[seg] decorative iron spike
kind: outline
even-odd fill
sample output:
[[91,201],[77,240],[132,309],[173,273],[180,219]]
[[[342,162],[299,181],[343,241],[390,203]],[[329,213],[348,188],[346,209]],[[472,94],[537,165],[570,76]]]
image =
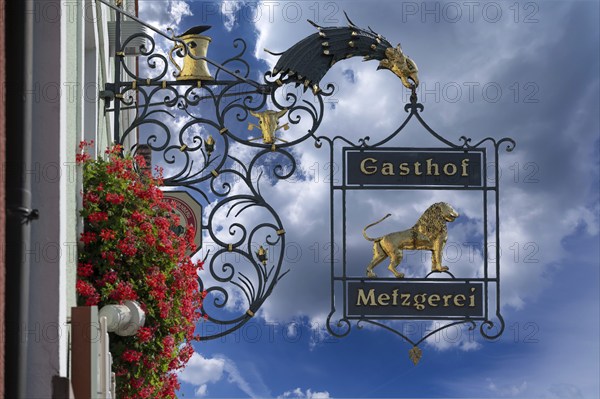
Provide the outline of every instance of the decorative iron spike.
[[314,84],[316,85],[313,85],[312,90],[314,95],[318,94],[321,90],[321,89],[318,85]]
[[311,82],[309,80],[305,80],[303,84],[305,89],[306,88],[310,85]]
[[316,28],[320,31],[323,28],[311,20],[309,18],[307,21]]
[[344,10],[344,14],[349,24],[349,27],[356,27],[356,26],[350,19],[345,11]]
[[269,54],[276,56],[279,56],[283,54],[281,53],[274,52],[266,48],[263,48],[263,50]]

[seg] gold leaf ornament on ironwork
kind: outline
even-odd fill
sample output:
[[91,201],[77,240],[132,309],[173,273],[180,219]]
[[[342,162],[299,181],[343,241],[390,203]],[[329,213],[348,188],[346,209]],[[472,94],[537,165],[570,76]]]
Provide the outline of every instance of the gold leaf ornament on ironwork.
[[409,356],[410,360],[414,363],[415,367],[419,362],[422,356],[422,352],[420,348],[416,346],[413,347],[413,348],[409,350]]
[[399,43],[395,48],[391,47],[386,48],[385,53],[386,58],[382,59],[377,69],[388,69],[398,77],[401,79],[402,83],[406,88],[413,89],[417,87],[419,83],[418,74],[418,68],[415,62],[403,53],[403,52]]
[[268,260],[267,253],[268,253],[266,249],[261,245],[256,253],[258,260],[265,266]]
[[[287,108],[279,111],[270,110],[266,110],[262,112],[256,112],[250,111],[250,113],[253,117],[258,118],[259,124],[249,123],[248,130],[252,130],[255,128],[261,129],[263,143],[268,144],[274,144],[275,141],[288,142],[276,136],[274,133],[281,129],[288,130],[290,126],[286,123],[279,126],[279,119],[283,117],[287,112]],[[261,138],[253,138],[248,141],[254,141]]]
[[366,270],[367,278],[377,278],[373,269],[389,257],[390,261],[388,268],[396,278],[403,278],[404,274],[396,270],[403,258],[403,250],[427,250],[432,252],[432,272],[447,272],[448,267],[442,265],[442,254],[448,238],[448,232],[446,224],[455,220],[459,215],[449,203],[439,202],[432,205],[423,213],[414,226],[406,230],[393,232],[373,239],[366,234],[366,230],[388,218],[390,214],[377,221],[366,226],[363,230],[363,235],[366,240],[373,242],[373,257]]
[[211,136],[213,135],[209,135],[205,141],[205,149],[209,156],[214,150],[215,146],[215,142],[213,137]]
[[[209,44],[212,40],[209,36],[200,35],[211,27],[204,25],[194,27],[189,29],[181,35],[175,37],[180,40],[175,42],[174,47],[169,50],[169,58],[171,62],[177,70],[176,81],[197,81],[200,88],[202,81],[209,81],[214,80],[209,71],[206,59]],[[183,56],[182,66],[177,62],[173,56],[174,53]],[[187,47],[187,51],[185,56],[182,48]]]

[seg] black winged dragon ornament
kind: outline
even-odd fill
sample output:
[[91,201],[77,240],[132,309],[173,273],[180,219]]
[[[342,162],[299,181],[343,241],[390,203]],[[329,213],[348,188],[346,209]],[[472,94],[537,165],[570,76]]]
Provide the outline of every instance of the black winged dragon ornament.
[[310,20],[307,21],[317,28],[318,32],[307,37],[294,45],[286,51],[281,53],[275,53],[265,49],[268,53],[280,57],[273,71],[273,76],[285,77],[296,82],[296,86],[302,84],[305,90],[310,86],[315,94],[320,91],[319,82],[331,67],[338,61],[357,56],[362,56],[365,60],[380,60],[378,69],[387,69],[399,77],[405,87],[414,90],[419,84],[417,75],[418,71],[416,64],[403,53],[399,43],[395,48],[383,37],[369,27],[367,31],[356,26],[346,15],[348,27],[322,27]]

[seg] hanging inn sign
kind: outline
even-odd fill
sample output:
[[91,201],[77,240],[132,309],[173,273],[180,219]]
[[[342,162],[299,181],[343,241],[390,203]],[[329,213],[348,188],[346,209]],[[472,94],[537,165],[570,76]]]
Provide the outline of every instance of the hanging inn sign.
[[[205,290],[203,339],[215,339],[239,329],[253,317],[287,273],[284,256],[287,234],[278,212],[260,190],[262,185],[291,178],[298,167],[292,148],[308,141],[340,169],[329,171],[328,238],[330,244],[330,307],[326,325],[329,333],[339,338],[348,335],[354,326],[369,324],[388,330],[409,344],[409,358],[416,364],[422,356],[420,345],[430,336],[450,326],[465,325],[491,340],[501,335],[506,325],[500,312],[500,196],[498,160],[500,151],[512,151],[516,143],[511,138],[485,138],[475,142],[463,136],[455,143],[433,129],[423,119],[424,107],[417,99],[418,69],[413,61],[374,30],[361,28],[348,19],[345,27],[323,27],[313,23],[315,32],[280,54],[274,70],[266,72],[260,81],[255,81],[245,58],[246,42],[235,39],[231,58],[218,63],[208,56],[209,26],[198,26],[183,32],[162,32],[107,1],[96,0],[115,11],[114,55],[115,81],[107,84],[101,93],[106,111],[114,114],[114,141],[123,145],[138,137],[132,148],[151,148],[153,163],[164,168],[164,186],[195,206],[181,208],[186,220],[199,230],[206,270],[199,274],[200,289]],[[398,99],[402,90],[411,90],[410,101],[399,110],[406,116],[399,126],[387,134],[369,132],[377,141],[366,135],[354,142],[349,136],[327,136],[318,131],[326,111],[325,100],[335,92],[333,84],[321,85],[322,79],[334,64],[356,56],[398,78]],[[458,239],[467,224],[478,238],[481,250],[474,265],[444,264],[446,244]],[[404,334],[397,321],[439,320],[442,326],[417,338]],[[362,212],[371,203],[372,212]]]

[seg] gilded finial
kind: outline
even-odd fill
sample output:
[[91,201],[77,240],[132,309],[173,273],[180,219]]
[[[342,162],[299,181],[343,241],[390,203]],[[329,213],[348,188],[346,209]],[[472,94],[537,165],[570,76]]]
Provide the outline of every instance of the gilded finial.
[[413,347],[413,348],[409,350],[409,357],[415,366],[418,364],[422,356],[422,352],[421,349],[416,346]]
[[267,255],[267,250],[261,245],[256,253],[258,260],[261,262],[263,266],[265,266],[268,260]]
[[213,139],[212,135],[209,135],[204,144],[205,144],[205,149],[208,155],[209,155],[214,151],[215,143],[214,139]]

